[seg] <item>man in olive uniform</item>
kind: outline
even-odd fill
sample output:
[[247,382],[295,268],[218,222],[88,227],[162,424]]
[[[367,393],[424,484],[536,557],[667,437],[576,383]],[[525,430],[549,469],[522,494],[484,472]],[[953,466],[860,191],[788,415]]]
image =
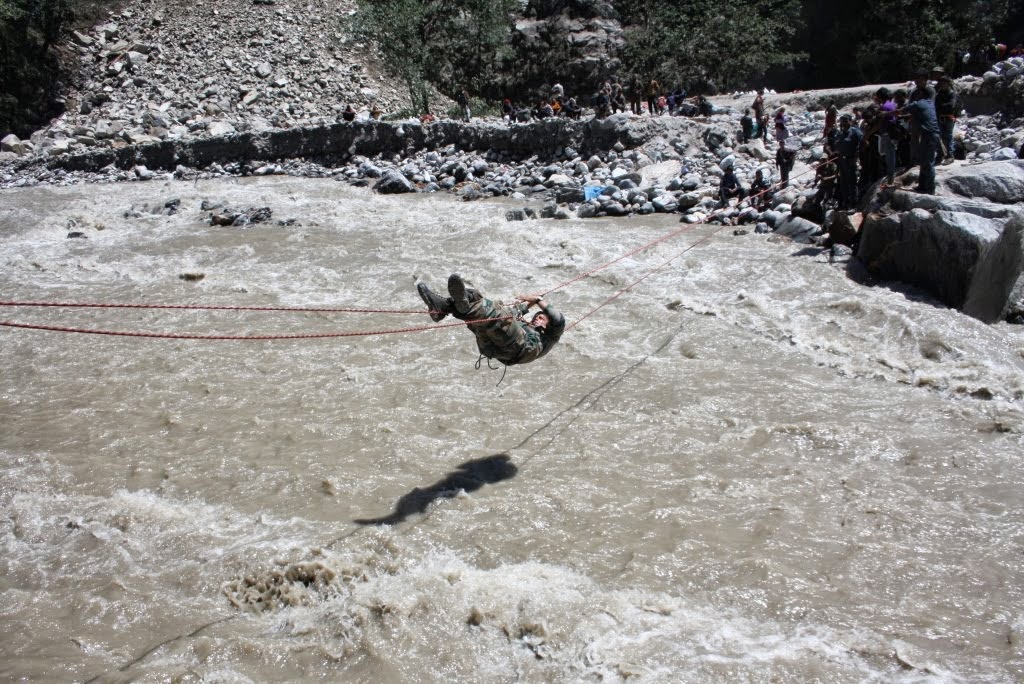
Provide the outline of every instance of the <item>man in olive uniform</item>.
[[[508,306],[484,297],[478,290],[468,287],[459,274],[452,274],[448,281],[449,297],[444,297],[434,292],[423,282],[417,284],[418,293],[428,307],[431,319],[438,323],[449,314],[466,322],[476,338],[480,355],[495,359],[506,365],[530,363],[545,355],[559,340],[565,328],[565,317],[539,295],[522,295],[517,297],[519,304]],[[541,308],[528,323],[522,317],[534,304]]]

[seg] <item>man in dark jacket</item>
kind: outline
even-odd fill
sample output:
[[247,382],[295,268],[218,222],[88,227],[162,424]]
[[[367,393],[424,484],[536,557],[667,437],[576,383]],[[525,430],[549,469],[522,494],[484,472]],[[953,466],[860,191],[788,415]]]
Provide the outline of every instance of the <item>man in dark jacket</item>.
[[963,108],[960,98],[953,86],[952,81],[948,76],[943,75],[939,78],[938,85],[934,101],[942,146],[937,157],[937,162],[950,163],[953,159],[953,146],[954,130],[957,118]]
[[920,137],[918,145],[916,162],[920,165],[917,192],[927,194],[935,194],[935,161],[937,152],[940,148],[939,129],[934,100],[920,99],[911,102],[902,110],[896,110],[909,117],[912,130],[917,131]]
[[[565,317],[545,300],[542,295],[519,295],[517,304],[510,306],[486,298],[478,290],[468,287],[459,274],[452,274],[448,281],[449,297],[444,297],[431,290],[425,283],[417,283],[417,289],[426,306],[433,321],[439,322],[448,314],[466,322],[476,338],[480,354],[490,359],[495,359],[506,365],[525,364],[536,360],[548,353],[559,340],[565,329]],[[541,309],[528,322],[522,317],[534,304]]]
[[840,118],[840,125],[839,132],[836,138],[835,149],[838,155],[839,179],[840,209],[851,209],[856,206],[858,198],[857,167],[860,148],[863,141],[863,134],[859,126],[853,126],[851,114],[843,114]]

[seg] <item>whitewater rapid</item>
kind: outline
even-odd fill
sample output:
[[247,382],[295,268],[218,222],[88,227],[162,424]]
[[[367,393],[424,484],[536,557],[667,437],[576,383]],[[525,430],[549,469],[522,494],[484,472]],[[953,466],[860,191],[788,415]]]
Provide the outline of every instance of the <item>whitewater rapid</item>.
[[[907,288],[859,285],[821,251],[776,238],[699,225],[625,258],[621,256],[682,227],[673,216],[505,222],[510,199],[463,203],[449,195],[385,197],[329,179],[273,178],[4,190],[0,204],[0,290],[3,301],[368,309],[411,313],[325,313],[156,309],[1,307],[0,321],[89,330],[224,336],[349,335],[291,340],[222,341],[91,335],[0,327],[0,678],[29,681],[283,681],[1014,682],[1024,679],[1024,331],[1021,326],[984,325]],[[480,364],[468,330],[433,326],[414,290],[418,279],[439,288],[457,271],[495,298],[545,290],[572,326],[548,357],[504,373]],[[273,220],[246,226],[211,226],[203,202],[239,210],[269,206]]]

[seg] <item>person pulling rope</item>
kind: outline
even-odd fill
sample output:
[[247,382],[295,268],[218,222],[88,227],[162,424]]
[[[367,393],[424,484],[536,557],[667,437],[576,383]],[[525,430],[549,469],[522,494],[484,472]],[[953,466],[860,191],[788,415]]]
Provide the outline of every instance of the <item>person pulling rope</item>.
[[[565,317],[546,301],[543,295],[532,294],[517,296],[518,303],[510,306],[488,299],[479,290],[469,287],[459,274],[452,274],[448,281],[449,296],[445,297],[433,291],[423,282],[417,283],[417,291],[427,306],[432,320],[440,323],[448,314],[465,322],[476,338],[480,356],[496,360],[507,366],[529,363],[545,356],[559,340],[565,329]],[[523,316],[534,304],[541,309],[528,322]]]

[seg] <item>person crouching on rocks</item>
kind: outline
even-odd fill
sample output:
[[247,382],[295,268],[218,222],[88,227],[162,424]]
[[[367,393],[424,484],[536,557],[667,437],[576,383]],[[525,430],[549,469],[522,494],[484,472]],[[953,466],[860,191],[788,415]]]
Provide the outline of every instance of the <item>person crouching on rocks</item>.
[[720,207],[728,206],[730,198],[735,197],[742,201],[746,196],[746,191],[740,183],[735,174],[734,170],[731,166],[725,170],[719,188],[719,193]]
[[[469,287],[458,274],[452,274],[448,281],[448,298],[433,291],[423,282],[417,283],[417,291],[427,306],[432,320],[438,323],[448,315],[467,322],[476,339],[480,356],[499,361],[506,366],[529,363],[546,355],[559,340],[565,330],[565,317],[539,295],[519,295],[517,304],[510,306],[486,298],[479,290]],[[523,316],[534,304],[541,309],[529,321],[524,321]]]

